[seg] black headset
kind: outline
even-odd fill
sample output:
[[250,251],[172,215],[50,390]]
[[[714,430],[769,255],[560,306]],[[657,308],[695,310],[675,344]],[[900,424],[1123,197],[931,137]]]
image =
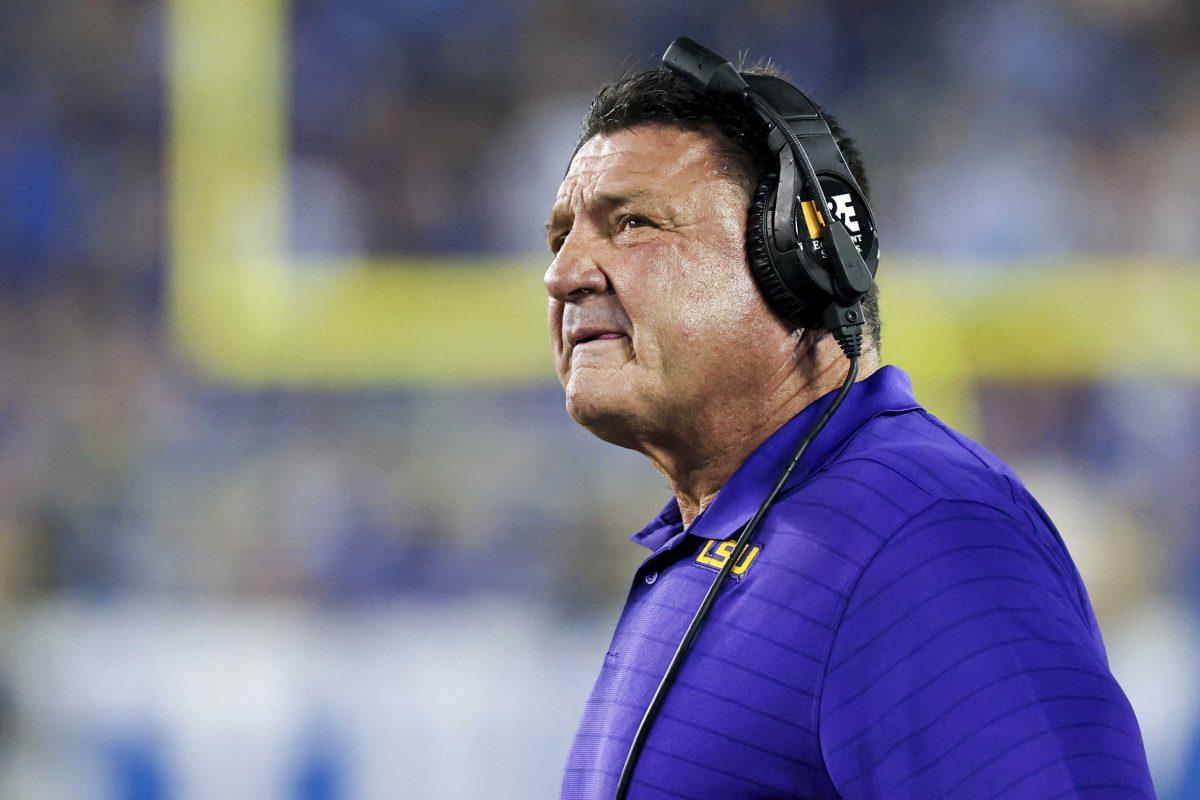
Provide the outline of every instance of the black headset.
[[726,98],[766,127],[766,147],[777,161],[777,167],[760,181],[752,201],[748,230],[748,253],[751,270],[770,306],[785,320],[805,329],[825,329],[835,332],[863,324],[860,302],[871,287],[879,259],[879,245],[872,211],[826,121],[810,98],[785,81],[771,76],[738,73],[730,62],[688,38],[679,38],[670,45],[662,59],[664,66],[682,76],[705,93]]
[[752,120],[766,124],[765,146],[778,158],[778,170],[766,174],[758,183],[750,209],[747,238],[748,260],[754,278],[773,311],[798,328],[830,330],[850,363],[841,388],[805,437],[786,470],[737,537],[733,548],[711,585],[675,651],[635,733],[617,784],[615,800],[626,799],[637,762],[651,727],[732,566],[739,563],[754,531],[806,450],[844,400],[856,378],[862,344],[863,314],[861,302],[873,284],[879,257],[879,245],[872,212],[828,124],[812,101],[789,83],[775,77],[738,73],[733,64],[688,38],[675,39],[662,58],[664,66],[689,80],[706,94],[726,97]]

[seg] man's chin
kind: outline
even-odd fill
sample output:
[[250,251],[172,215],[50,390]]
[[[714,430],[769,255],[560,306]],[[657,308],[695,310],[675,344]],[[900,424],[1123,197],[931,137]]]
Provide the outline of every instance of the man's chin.
[[637,438],[636,434],[640,422],[644,423],[635,412],[628,398],[616,397],[598,392],[586,392],[568,387],[566,398],[566,408],[569,414],[577,423],[602,440],[624,447],[632,447]]

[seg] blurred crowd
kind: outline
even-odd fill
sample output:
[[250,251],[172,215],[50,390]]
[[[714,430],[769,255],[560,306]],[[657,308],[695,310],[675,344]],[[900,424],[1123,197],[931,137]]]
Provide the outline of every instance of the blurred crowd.
[[[208,381],[171,349],[164,290],[169,274],[165,5],[147,0],[0,2],[0,605],[5,625],[20,620],[20,609],[51,600],[288,598],[334,606],[408,597],[519,596],[575,616],[609,613],[639,555],[626,541],[668,498],[666,486],[639,458],[592,441],[567,420],[547,362],[547,381],[520,390],[456,392],[398,387],[352,392],[234,389]],[[1200,264],[1200,8],[1194,0],[1026,0],[903,2],[539,0],[296,0],[290,5],[289,246],[296,257],[453,253],[526,257],[538,272],[545,260],[542,225],[593,91],[625,69],[654,65],[668,42],[681,33],[752,62],[769,57],[840,119],[864,152],[886,254],[956,260],[965,269],[991,270],[1015,260],[1163,258]],[[1196,600],[1200,418],[1197,385],[1148,380],[1138,383],[978,386],[985,442],[1019,469],[1062,527],[1125,661],[1151,684],[1156,665],[1136,661],[1149,622],[1189,613]],[[1185,768],[1187,731],[1170,734],[1176,774]]]
[[[652,64],[666,42],[681,31],[750,61],[770,57],[837,114],[865,152],[888,252],[961,258],[965,270],[1005,259],[1069,255],[1200,257],[1200,20],[1194,4],[1170,0],[961,3],[888,3],[494,2],[482,14],[473,3],[298,0],[290,10],[290,239],[296,256],[456,253],[526,255],[535,269],[544,259],[540,228],[592,91],[621,70]],[[0,523],[7,532],[5,592],[300,588],[323,595],[359,591],[339,584],[344,540],[376,537],[399,557],[447,512],[404,488],[407,421],[432,401],[401,389],[382,397],[260,392],[235,397],[175,361],[165,334],[163,291],[166,271],[164,5],[140,0],[51,1],[0,6],[0,465]],[[551,386],[541,386],[527,427],[566,427]],[[474,400],[499,415],[494,430],[511,431],[508,395]],[[330,508],[281,515],[298,497]],[[496,509],[485,526],[527,516]],[[542,460],[532,484],[559,473]],[[382,583],[398,591],[406,581],[394,576]],[[544,509],[543,496],[520,500]]]

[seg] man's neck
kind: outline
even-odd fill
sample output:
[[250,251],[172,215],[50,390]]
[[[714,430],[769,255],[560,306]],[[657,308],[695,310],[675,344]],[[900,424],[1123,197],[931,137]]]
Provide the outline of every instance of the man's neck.
[[[841,385],[845,379],[848,363],[830,337],[817,345],[805,368],[785,377],[758,397],[735,398],[732,403],[713,409],[690,427],[688,434],[661,445],[647,444],[642,451],[670,483],[685,526],[689,526],[711,502],[740,465],[773,433],[810,404]],[[867,352],[861,358],[857,380],[863,380],[879,368],[876,352]]]

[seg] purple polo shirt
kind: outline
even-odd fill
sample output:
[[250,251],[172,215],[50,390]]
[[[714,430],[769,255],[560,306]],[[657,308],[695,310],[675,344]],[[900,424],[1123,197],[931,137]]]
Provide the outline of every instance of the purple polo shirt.
[[[1054,798],[1154,798],[1140,732],[1130,705],[1109,670],[1103,642],[1082,581],[1050,519],[1004,463],[918,406],[903,370],[887,366],[857,384],[801,462],[768,515],[721,593],[655,723],[633,778],[630,798],[761,798],[1050,800]],[[634,732],[681,636],[723,560],[721,546],[748,521],[831,396],[827,395],[786,423],[745,461],[686,533],[674,500],[634,540],[653,551],[635,575],[628,599],[581,720],[565,770],[562,799],[610,799]]]

